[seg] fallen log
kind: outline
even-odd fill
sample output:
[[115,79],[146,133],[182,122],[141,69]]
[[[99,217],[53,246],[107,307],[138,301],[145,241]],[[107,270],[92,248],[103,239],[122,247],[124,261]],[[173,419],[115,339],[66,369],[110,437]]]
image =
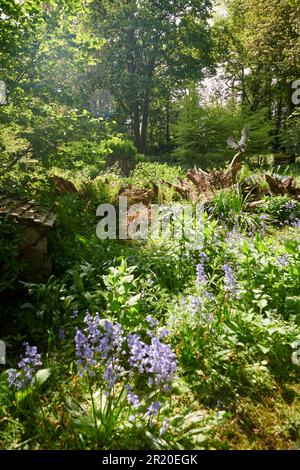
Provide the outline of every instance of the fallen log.
[[267,202],[264,200],[257,200],[259,201],[254,201],[247,204],[246,203],[245,210],[250,211],[253,209],[257,208],[256,207],[262,206]]

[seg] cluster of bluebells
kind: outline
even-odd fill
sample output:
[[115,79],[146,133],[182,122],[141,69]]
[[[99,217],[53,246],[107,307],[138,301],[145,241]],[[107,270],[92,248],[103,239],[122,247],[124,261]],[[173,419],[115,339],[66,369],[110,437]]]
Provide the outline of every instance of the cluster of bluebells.
[[238,292],[238,284],[234,276],[233,271],[230,265],[226,263],[223,267],[224,273],[224,288],[226,293],[232,298],[237,298]]
[[276,218],[279,222],[279,226],[283,227],[284,226],[290,226],[298,228],[300,227],[299,210],[299,202],[298,202],[294,200],[287,200],[281,207],[276,210]]
[[[200,253],[200,262],[196,267],[197,272],[196,279],[196,287],[198,288],[202,288],[202,295],[203,299],[207,298],[211,300],[212,300],[213,296],[207,289],[206,287],[208,283],[208,280],[207,275],[205,269],[205,265],[209,260],[208,256],[204,253]],[[200,307],[202,304],[198,298],[194,298],[190,303],[192,307],[199,311]]]
[[268,216],[266,214],[262,214],[259,216],[260,222],[260,231],[262,235],[265,235],[267,231],[267,226],[266,221],[268,220]]
[[286,226],[290,226],[296,228],[300,228],[300,219],[295,216],[290,216],[290,217],[285,219],[283,222],[279,222],[279,224],[281,227]]
[[145,416],[147,417],[145,418],[150,418],[157,415],[159,412],[161,406],[161,402],[154,401],[156,402],[152,402],[150,406],[149,406]]
[[205,253],[200,253],[201,262],[196,267],[197,271],[196,284],[197,291],[196,295],[190,295],[181,299],[180,303],[175,309],[179,312],[176,314],[172,314],[169,318],[169,325],[171,329],[177,328],[180,321],[188,322],[192,327],[199,326],[211,327],[214,320],[213,314],[207,312],[207,301],[211,302],[214,298],[213,293],[207,290],[208,279],[205,270],[204,264],[209,260]]
[[[166,390],[173,378],[177,367],[176,357],[170,346],[161,341],[169,335],[168,330],[163,330],[157,335],[153,330],[159,323],[150,316],[146,318],[150,328],[148,333],[150,344],[143,342],[138,334],[130,334],[126,336],[120,325],[107,320],[101,321],[99,315],[91,316],[88,311],[84,320],[85,326],[83,331],[77,329],[75,337],[77,364],[81,377],[85,372],[90,376],[95,375],[97,371],[101,371],[103,380],[108,391],[112,389],[123,373],[128,374],[131,379],[137,374],[147,377],[149,386],[158,386]],[[139,399],[128,384],[127,389],[127,401],[134,407],[138,407]]]
[[34,379],[35,374],[42,364],[41,359],[41,355],[37,351],[37,346],[31,346],[26,342],[22,344],[25,346],[25,355],[20,357],[21,360],[18,364],[18,369],[12,369],[8,371],[8,382],[11,387],[21,390],[32,384]]
[[196,286],[205,288],[208,282],[207,275],[205,269],[205,265],[209,260],[208,256],[203,252],[199,253],[200,261],[197,265],[196,268],[197,272],[196,279]]
[[289,265],[289,261],[286,253],[282,255],[277,257],[276,260],[276,265],[279,267],[284,268],[288,266]]
[[129,384],[125,387],[127,394],[127,400],[130,405],[134,408],[138,408],[140,405],[140,401],[138,396],[134,392],[131,386]]
[[202,263],[200,263],[195,267],[197,268],[197,272],[196,283],[198,286],[203,286],[207,285],[207,278],[206,274],[205,269]]
[[[152,336],[150,344],[146,344],[140,337],[138,334],[132,334],[128,336],[129,358],[129,363],[132,375],[136,373],[146,375],[148,379],[148,385],[163,387],[164,390],[167,390],[170,383],[173,379],[177,368],[177,363],[175,354],[169,345],[165,344],[161,341],[161,337]],[[167,334],[167,331],[163,330],[162,335],[164,338]]]
[[199,253],[200,261],[196,266],[196,278],[195,282],[196,290],[196,295],[190,295],[181,299],[180,304],[177,305],[176,309],[179,313],[169,316],[169,326],[173,329],[178,327],[178,321],[183,320],[181,321],[188,322],[193,328],[196,325],[207,326],[211,326],[214,319],[213,315],[207,312],[207,301],[212,301],[214,297],[212,293],[207,288],[208,282],[208,278],[206,273],[205,266],[209,260],[208,256],[203,252]]
[[239,248],[242,238],[241,234],[237,228],[234,228],[230,231],[228,231],[225,240],[226,243],[231,252]]
[[213,321],[213,315],[208,313],[205,311],[203,299],[209,298],[211,300],[213,297],[212,293],[205,291],[202,293],[203,297],[202,301],[198,296],[191,296],[189,297],[189,301],[186,305],[186,308],[191,318],[195,319],[195,316],[200,321],[202,325],[210,325]]
[[95,375],[97,368],[103,366],[104,370],[102,377],[108,389],[112,389],[115,383],[118,379],[120,375],[124,370],[120,362],[120,357],[122,356],[125,339],[124,332],[118,323],[114,324],[108,320],[101,321],[98,313],[93,317],[88,311],[84,319],[85,326],[83,331],[77,328],[75,338],[75,344],[77,359],[77,365],[79,369],[79,373],[82,377],[86,371],[91,376]]

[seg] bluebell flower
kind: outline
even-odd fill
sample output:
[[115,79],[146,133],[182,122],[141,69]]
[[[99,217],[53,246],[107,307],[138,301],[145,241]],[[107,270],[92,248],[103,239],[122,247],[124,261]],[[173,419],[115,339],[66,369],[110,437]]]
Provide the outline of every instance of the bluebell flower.
[[74,310],[71,315],[72,320],[73,319],[77,319],[79,312],[75,310]]
[[63,341],[65,340],[65,333],[63,328],[60,328],[59,331],[58,335],[60,340]]
[[209,258],[205,252],[201,252],[199,255],[199,256],[201,259],[201,264],[206,263],[209,261]]
[[169,423],[170,421],[168,418],[164,420],[161,427],[159,432],[161,436],[164,435],[169,427]]
[[148,417],[156,416],[158,413],[161,406],[161,403],[159,402],[152,402],[150,406],[149,406],[145,416]]
[[164,339],[170,335],[170,331],[165,328],[163,328],[160,332],[159,337],[160,339]]
[[277,257],[276,260],[276,264],[280,267],[287,267],[289,264],[288,258],[286,254],[284,254],[282,255]]
[[146,318],[147,323],[148,323],[151,328],[154,328],[160,323],[150,315],[149,314]]
[[139,335],[135,334],[130,334],[128,338],[128,343],[130,354],[129,359],[129,363],[132,368],[138,370],[141,374],[145,372],[145,368],[144,361],[146,360],[148,352],[148,346],[140,339]]
[[296,228],[300,228],[300,219],[296,218],[292,223],[291,225]]
[[95,369],[100,366],[104,367],[103,378],[109,391],[111,390],[123,370],[119,362],[122,351],[123,344],[125,340],[121,326],[118,323],[114,324],[106,319],[102,324],[98,313],[93,317],[88,311],[84,319],[85,324],[84,333],[77,328],[75,338],[75,343],[77,359],[77,364],[79,368],[79,373],[81,376],[86,372],[91,376],[95,375]]
[[145,358],[144,363],[145,364],[147,373],[151,373],[153,376],[148,379],[149,386],[153,383],[156,385],[161,385],[169,383],[173,379],[177,366],[176,357],[169,345],[164,344],[160,342],[158,338],[152,338],[151,344],[148,348],[148,356]]
[[41,359],[41,355],[37,351],[37,346],[31,346],[26,342],[22,344],[25,346],[25,356],[21,355],[21,359],[18,365],[18,370],[12,369],[8,371],[8,382],[11,387],[14,387],[20,390],[32,384],[35,375],[38,369],[42,364]]
[[198,311],[202,306],[202,304],[199,298],[200,297],[192,297],[190,301],[190,306],[191,304],[192,309]]
[[197,268],[197,271],[196,284],[199,285],[205,286],[207,283],[207,278],[204,267],[201,263],[199,263],[196,268]]
[[119,378],[124,369],[123,369],[122,365],[121,367],[117,358],[114,362],[112,361],[107,364],[103,374],[103,379],[105,382],[107,389],[110,390],[112,389]]
[[238,286],[234,276],[233,273],[231,266],[228,264],[224,264],[223,269],[225,274],[224,279],[224,284],[225,292],[229,294],[234,298],[238,297],[237,296],[238,290]]
[[241,234],[235,227],[234,229],[228,232],[226,236],[225,241],[227,244],[230,250],[234,250],[237,246],[239,246],[241,239]]
[[152,337],[150,346],[144,343],[137,334],[131,334],[128,339],[128,344],[130,352],[129,363],[132,368],[138,370],[139,373],[149,375],[148,379],[148,383],[150,386],[155,385],[164,385],[168,383],[173,379],[177,366],[176,357],[170,346],[162,343],[157,337]]
[[94,357],[94,351],[89,342],[88,338],[84,335],[82,331],[77,328],[76,330],[75,341],[76,354],[78,358],[76,363],[79,368],[79,376],[83,376],[84,372],[89,372],[92,376],[94,373],[93,369],[96,365],[96,361]]
[[138,408],[140,404],[139,398],[133,391],[129,389],[127,392],[127,400],[130,405],[132,405],[133,408]]

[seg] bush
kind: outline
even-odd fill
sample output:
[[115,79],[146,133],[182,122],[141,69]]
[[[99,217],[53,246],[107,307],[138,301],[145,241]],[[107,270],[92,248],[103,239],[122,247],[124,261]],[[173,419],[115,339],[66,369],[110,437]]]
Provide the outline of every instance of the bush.
[[135,185],[144,187],[150,185],[152,180],[154,182],[159,182],[160,180],[164,179],[170,182],[176,182],[179,178],[184,177],[184,173],[182,169],[178,166],[172,167],[165,163],[143,162],[142,163],[138,163],[131,175],[130,182]]
[[0,222],[0,292],[5,290],[14,288],[14,284],[21,270],[21,266],[18,260],[19,255],[19,251],[18,247],[20,239],[20,233],[18,224],[15,222],[2,219]]
[[275,221],[281,225],[285,224],[286,225],[292,224],[297,222],[300,217],[300,203],[292,199],[287,196],[279,196],[275,197],[269,197],[266,204],[264,208],[265,212],[274,218]]
[[114,138],[104,141],[102,144],[103,153],[104,153],[106,157],[109,156],[117,158],[136,158],[138,152],[132,141],[128,140],[124,140],[118,137],[112,137]]

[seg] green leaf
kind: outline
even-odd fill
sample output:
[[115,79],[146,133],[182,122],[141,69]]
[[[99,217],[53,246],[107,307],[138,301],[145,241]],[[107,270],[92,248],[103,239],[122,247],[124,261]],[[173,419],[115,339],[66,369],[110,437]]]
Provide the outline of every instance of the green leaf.
[[267,354],[270,350],[271,349],[262,345],[258,344],[258,348],[265,354]]
[[127,306],[132,306],[136,305],[139,301],[141,297],[141,294],[137,294],[137,295],[131,297],[127,302]]
[[51,372],[50,368],[45,368],[47,369],[42,369],[37,372],[35,376],[35,383],[39,386],[46,382],[49,378],[51,376]]
[[267,307],[268,303],[267,299],[264,298],[262,299],[258,302],[257,303],[258,307],[262,310],[266,307]]

